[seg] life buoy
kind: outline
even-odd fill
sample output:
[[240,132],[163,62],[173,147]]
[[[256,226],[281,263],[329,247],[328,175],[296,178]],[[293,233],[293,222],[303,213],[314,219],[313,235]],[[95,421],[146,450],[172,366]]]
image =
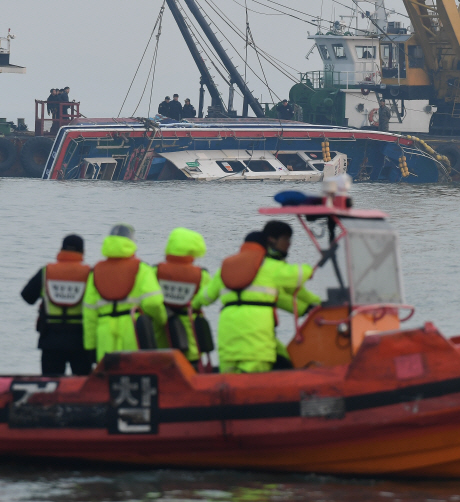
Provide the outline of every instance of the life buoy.
[[4,138],[0,138],[0,172],[4,172],[11,168],[15,162],[17,157],[16,149],[14,144],[10,141]]
[[134,257],[129,258],[108,258],[107,260],[97,263],[94,268],[94,285],[103,299],[110,301],[120,301],[126,298],[133,288],[140,264],[140,260]]
[[250,285],[253,281],[266,255],[266,249],[260,244],[253,242],[245,242],[242,246],[239,253],[226,258],[223,262],[221,269],[221,277],[224,284],[227,288],[236,291],[241,291]]
[[193,257],[168,255],[165,262],[159,263],[157,270],[157,277],[163,293],[165,305],[175,308],[182,308],[187,306],[192,300],[199,288],[201,282],[202,270],[201,268],[192,264]]
[[374,126],[378,126],[379,124],[379,109],[377,108],[375,108],[371,110],[368,115],[368,118],[370,125]]
[[41,178],[50,152],[53,144],[53,140],[46,137],[39,136],[29,139],[23,146],[20,154],[21,164],[29,177]]

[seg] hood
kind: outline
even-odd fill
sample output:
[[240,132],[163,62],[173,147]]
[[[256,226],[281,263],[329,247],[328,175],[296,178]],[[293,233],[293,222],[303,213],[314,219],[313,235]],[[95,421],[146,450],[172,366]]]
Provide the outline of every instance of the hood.
[[195,258],[201,257],[206,254],[206,245],[203,236],[197,232],[179,226],[170,233],[165,250],[165,255],[184,256],[191,256]]
[[137,249],[136,243],[127,237],[117,236],[110,235],[105,238],[102,247],[102,255],[108,258],[126,258],[130,257],[134,255]]

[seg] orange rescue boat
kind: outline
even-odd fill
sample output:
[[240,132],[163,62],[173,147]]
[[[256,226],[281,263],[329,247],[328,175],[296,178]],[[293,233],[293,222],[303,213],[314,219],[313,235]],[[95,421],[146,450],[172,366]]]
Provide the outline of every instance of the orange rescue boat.
[[[400,329],[400,322],[414,313],[403,301],[397,236],[382,212],[351,209],[351,200],[341,189],[339,179],[328,180],[324,197],[313,197],[294,192],[277,195],[284,206],[260,210],[267,215],[295,214],[322,255],[317,267],[329,268],[335,277],[326,302],[312,310],[298,329],[288,348],[295,368],[256,374],[197,373],[179,350],[144,350],[136,352],[107,354],[89,377],[0,376],[0,456],[64,458],[164,466],[249,469],[343,474],[460,477],[460,353],[457,339],[446,340],[431,322],[417,329]],[[317,226],[322,226],[329,245],[321,249]]]

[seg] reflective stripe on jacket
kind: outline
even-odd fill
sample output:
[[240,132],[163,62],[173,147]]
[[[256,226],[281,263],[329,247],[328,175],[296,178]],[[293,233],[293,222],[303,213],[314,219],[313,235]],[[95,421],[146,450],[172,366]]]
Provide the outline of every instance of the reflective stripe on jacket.
[[[275,322],[272,307],[268,306],[248,305],[230,305],[223,309],[220,315],[218,327],[218,349],[220,361],[237,361],[254,360],[272,362],[276,360]],[[299,287],[311,276],[312,268],[308,265],[290,265],[282,261],[266,258],[262,264],[252,284],[238,295],[235,291],[226,290],[218,271],[209,284],[200,291],[192,305],[208,305],[220,297],[224,306],[229,303],[238,302],[238,298],[243,302],[260,302],[270,304],[276,304],[278,293],[282,288],[294,288]]]
[[[96,349],[98,362],[108,352],[137,350],[138,346],[133,323],[130,312],[133,307],[139,307],[162,326],[166,321],[166,312],[163,303],[163,297],[160,287],[151,267],[144,263],[140,262],[133,286],[126,297],[116,302],[103,298],[95,285],[93,272],[89,276],[83,303],[84,345],[87,350]],[[110,236],[105,239],[103,247],[103,254],[109,258],[130,259],[134,254],[137,246],[130,239],[118,236]]]
[[43,268],[42,291],[42,296],[44,303],[44,312],[45,318],[42,320],[47,324],[82,324],[82,301],[88,276],[91,270],[89,266],[82,263],[83,258],[83,254],[71,251],[63,250],[57,256],[57,263],[49,264]]
[[[194,335],[188,314],[187,314],[182,307],[179,317],[187,332],[188,350],[184,353],[189,361],[195,361],[199,359],[199,354]],[[192,318],[195,319],[197,315],[203,315],[196,312],[200,310],[201,305],[197,304],[196,299],[200,292],[210,281],[210,276],[207,270],[203,269],[200,269],[201,275],[198,292],[193,297],[192,302],[195,306]],[[160,326],[155,321],[154,326],[155,335],[157,342],[159,348],[169,348],[169,340],[166,331],[165,326]],[[158,275],[158,267],[153,268],[155,274]],[[190,267],[199,268],[191,264]],[[177,275],[177,279],[181,278]]]

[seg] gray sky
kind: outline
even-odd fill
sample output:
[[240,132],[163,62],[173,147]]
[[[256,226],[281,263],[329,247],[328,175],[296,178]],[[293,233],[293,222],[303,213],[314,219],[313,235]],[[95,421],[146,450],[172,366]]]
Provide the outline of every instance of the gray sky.
[[[88,117],[116,117],[135,72],[162,4],[162,0],[15,0],[1,0],[0,36],[6,36],[9,27],[16,36],[11,45],[11,63],[27,67],[27,74],[0,74],[0,116],[15,121],[19,117],[25,117],[29,129],[33,129],[34,99],[47,99],[50,87],[71,86],[70,98],[81,102],[81,112]],[[290,73],[296,78],[296,71],[308,71],[322,69],[322,64],[316,53],[306,60],[305,56],[312,45],[307,33],[315,34],[315,27],[291,17],[281,15],[263,6],[271,3],[266,0],[247,0],[249,20],[255,43],[268,53],[292,66]],[[170,12],[166,7],[160,40],[150,115],[154,114],[166,94],[178,93],[182,102],[188,96],[196,107],[198,103],[199,73]],[[277,2],[316,16],[331,20],[351,11],[330,0],[276,0]],[[121,116],[131,116],[142,94],[154,50],[154,41],[149,49]],[[245,27],[244,0],[212,0],[243,32]],[[293,82],[263,62],[269,84],[280,99],[287,97]],[[234,45],[238,53],[244,57],[244,42],[209,9],[210,0],[197,0]],[[248,84],[255,96],[264,101],[270,101],[270,95],[265,85],[252,74],[248,72]],[[239,67],[240,73],[244,73],[244,63],[220,34],[217,36]],[[150,81],[144,97],[135,115],[147,117],[150,95]],[[386,7],[405,13],[402,0],[386,0]],[[228,94],[226,84],[219,78],[215,69],[211,68],[226,103]],[[247,60],[261,77],[259,64],[253,52]],[[394,14],[390,20],[402,20],[407,27],[408,20]],[[339,0],[343,5],[351,5],[351,0]],[[241,112],[241,101],[237,96],[236,105]],[[290,11],[295,15],[307,20],[306,16]],[[205,105],[210,104],[207,92]],[[273,7],[282,9],[272,2]]]

